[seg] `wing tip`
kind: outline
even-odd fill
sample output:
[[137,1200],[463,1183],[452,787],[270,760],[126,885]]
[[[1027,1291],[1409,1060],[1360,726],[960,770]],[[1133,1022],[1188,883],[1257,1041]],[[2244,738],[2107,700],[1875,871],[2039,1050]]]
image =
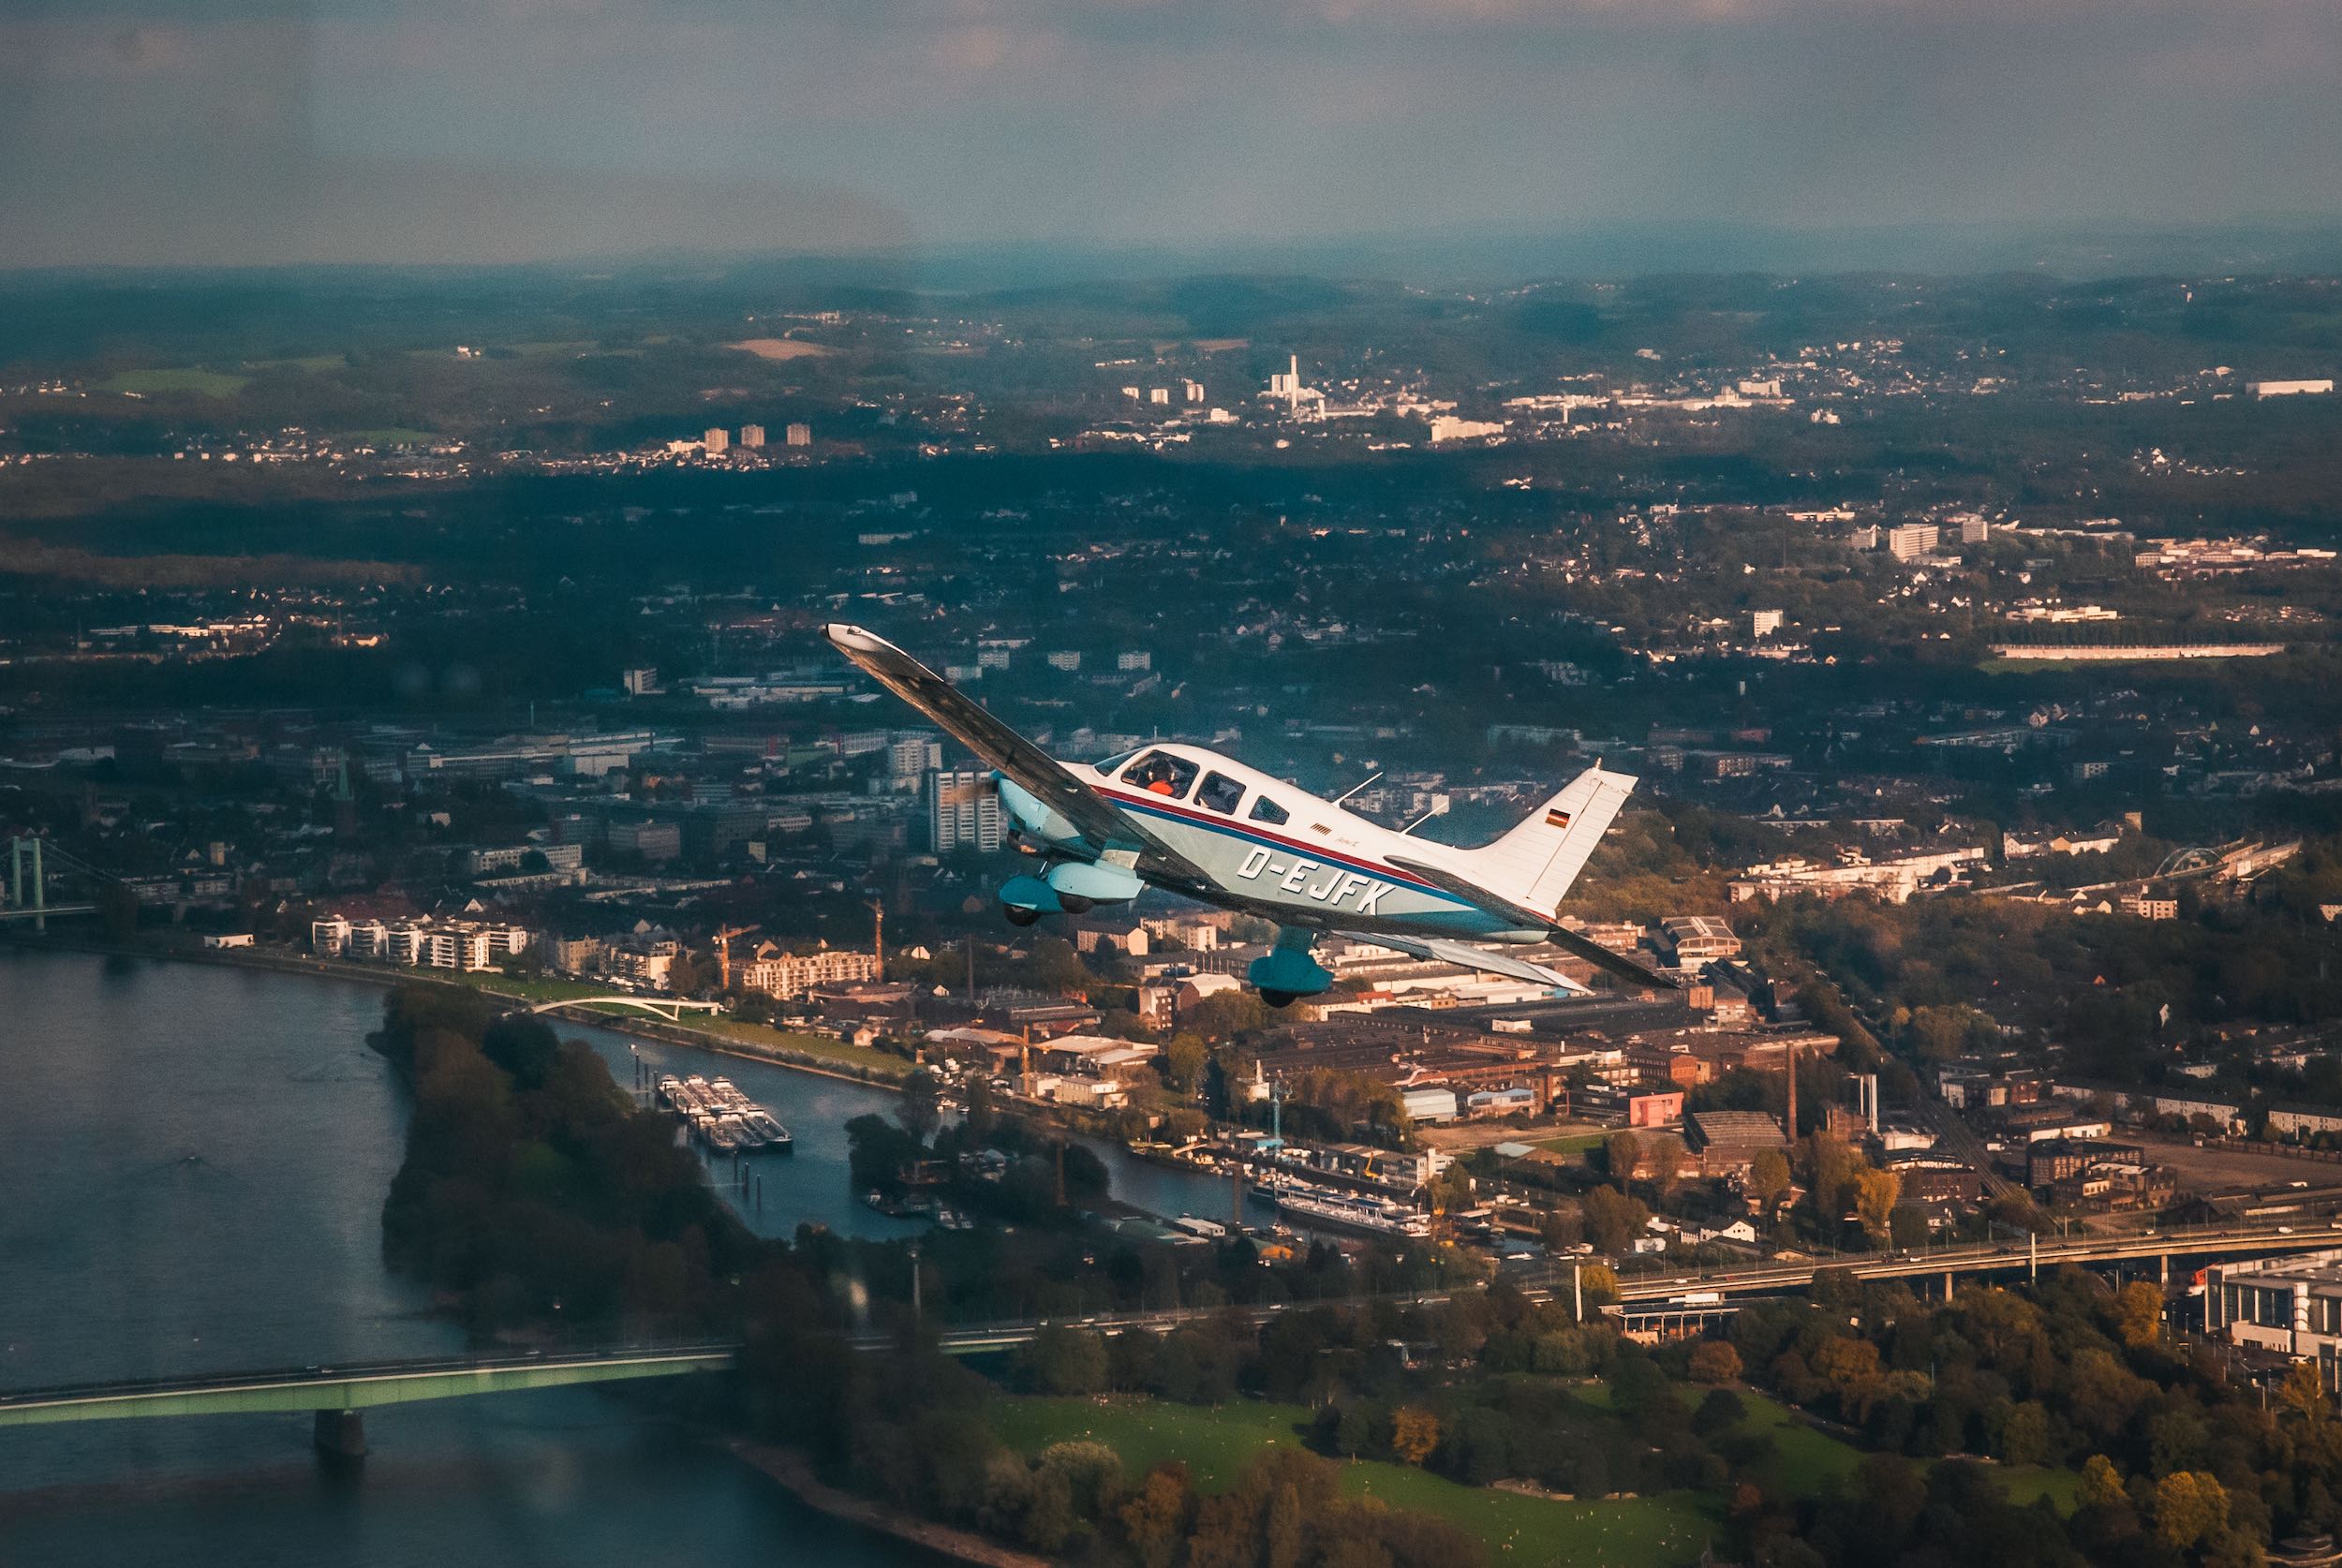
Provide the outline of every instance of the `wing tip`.
[[887,645],[882,639],[853,623],[824,623],[821,629],[825,639],[842,650],[856,652],[873,652]]

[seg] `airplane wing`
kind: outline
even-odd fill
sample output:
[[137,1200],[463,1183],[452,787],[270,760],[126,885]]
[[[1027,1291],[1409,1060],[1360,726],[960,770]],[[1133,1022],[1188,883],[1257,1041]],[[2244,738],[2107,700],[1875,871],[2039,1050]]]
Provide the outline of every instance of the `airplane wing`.
[[1343,932],[1339,934],[1355,940],[1395,950],[1415,957],[1448,963],[1475,970],[1557,987],[1578,994],[1588,994],[1588,987],[1553,969],[1522,959],[1488,951],[1446,939]]
[[872,678],[921,712],[1001,774],[1062,816],[1103,851],[1143,851],[1151,864],[1146,868],[1168,880],[1201,887],[1212,883],[1206,873],[1098,793],[1066,767],[901,648],[858,626],[832,622],[823,629],[827,640]]
[[1547,939],[1614,976],[1644,987],[1666,990],[1682,989],[1681,983],[1634,958],[1619,954],[1566,928],[1555,925],[1549,917],[1516,904],[1445,868],[1416,858],[1388,855],[1391,864],[1415,874],[1481,909],[1517,921],[1524,928],[1543,930]]

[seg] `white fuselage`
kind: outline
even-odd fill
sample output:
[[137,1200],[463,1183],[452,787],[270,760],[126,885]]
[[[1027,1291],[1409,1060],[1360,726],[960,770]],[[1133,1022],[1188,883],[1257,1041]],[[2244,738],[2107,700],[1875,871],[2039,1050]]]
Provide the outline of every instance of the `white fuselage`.
[[[1511,929],[1511,924],[1388,862],[1393,851],[1428,863],[1442,863],[1444,846],[1401,835],[1203,747],[1166,744],[1150,747],[1104,765],[1065,764],[1103,797],[1144,821],[1149,829],[1209,876],[1215,888],[1197,896],[1295,926],[1483,938]],[[1164,754],[1193,766],[1185,789],[1150,788],[1125,777]]]

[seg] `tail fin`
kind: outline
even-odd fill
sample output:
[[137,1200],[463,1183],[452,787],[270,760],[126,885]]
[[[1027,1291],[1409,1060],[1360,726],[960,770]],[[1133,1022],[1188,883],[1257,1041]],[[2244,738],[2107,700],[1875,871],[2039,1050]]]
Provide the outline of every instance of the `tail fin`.
[[1637,777],[1594,767],[1582,774],[1505,835],[1481,849],[1470,851],[1469,870],[1475,880],[1533,910],[1553,913],[1578,878],[1601,837],[1638,782]]

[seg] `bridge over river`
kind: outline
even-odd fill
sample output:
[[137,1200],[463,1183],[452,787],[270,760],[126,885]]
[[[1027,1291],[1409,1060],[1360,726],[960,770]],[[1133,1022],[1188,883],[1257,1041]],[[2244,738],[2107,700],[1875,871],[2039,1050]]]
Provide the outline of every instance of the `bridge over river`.
[[317,1444],[329,1453],[353,1457],[364,1454],[362,1411],[387,1405],[569,1385],[672,1376],[730,1366],[737,1347],[731,1344],[699,1344],[679,1347],[627,1348],[511,1356],[393,1361],[168,1379],[124,1381],[0,1393],[0,1427],[147,1417],[315,1412]]
[[[96,1420],[253,1413],[315,1412],[317,1443],[329,1454],[354,1457],[365,1451],[361,1412],[373,1407],[566,1385],[672,1376],[730,1368],[739,1347],[729,1341],[451,1359],[390,1361],[174,1379],[155,1379],[0,1392],[0,1427]],[[1776,1260],[1700,1273],[1629,1275],[1619,1284],[1619,1309],[1630,1324],[1658,1329],[1694,1327],[1734,1310],[1733,1302],[1811,1289],[1820,1272],[1837,1269],[1857,1280],[1942,1278],[1949,1293],[1958,1277],[2037,1272],[2040,1265],[2151,1264],[2168,1287],[2172,1262],[2268,1255],[2342,1247],[2342,1220],[2302,1225],[2151,1231],[1843,1257]],[[1052,1321],[1103,1333],[1166,1333],[1187,1322],[1226,1316],[1228,1308],[1192,1308],[941,1326],[933,1341],[945,1354],[971,1355],[1006,1351],[1028,1342]],[[1532,1299],[1568,1301],[1582,1313],[1575,1281],[1557,1278],[1522,1286]],[[857,1352],[879,1352],[900,1342],[896,1332],[863,1332],[848,1339]],[[1291,1303],[1241,1308],[1257,1323],[1319,1303]],[[1381,1298],[1421,1305],[1445,1301],[1445,1292]]]

